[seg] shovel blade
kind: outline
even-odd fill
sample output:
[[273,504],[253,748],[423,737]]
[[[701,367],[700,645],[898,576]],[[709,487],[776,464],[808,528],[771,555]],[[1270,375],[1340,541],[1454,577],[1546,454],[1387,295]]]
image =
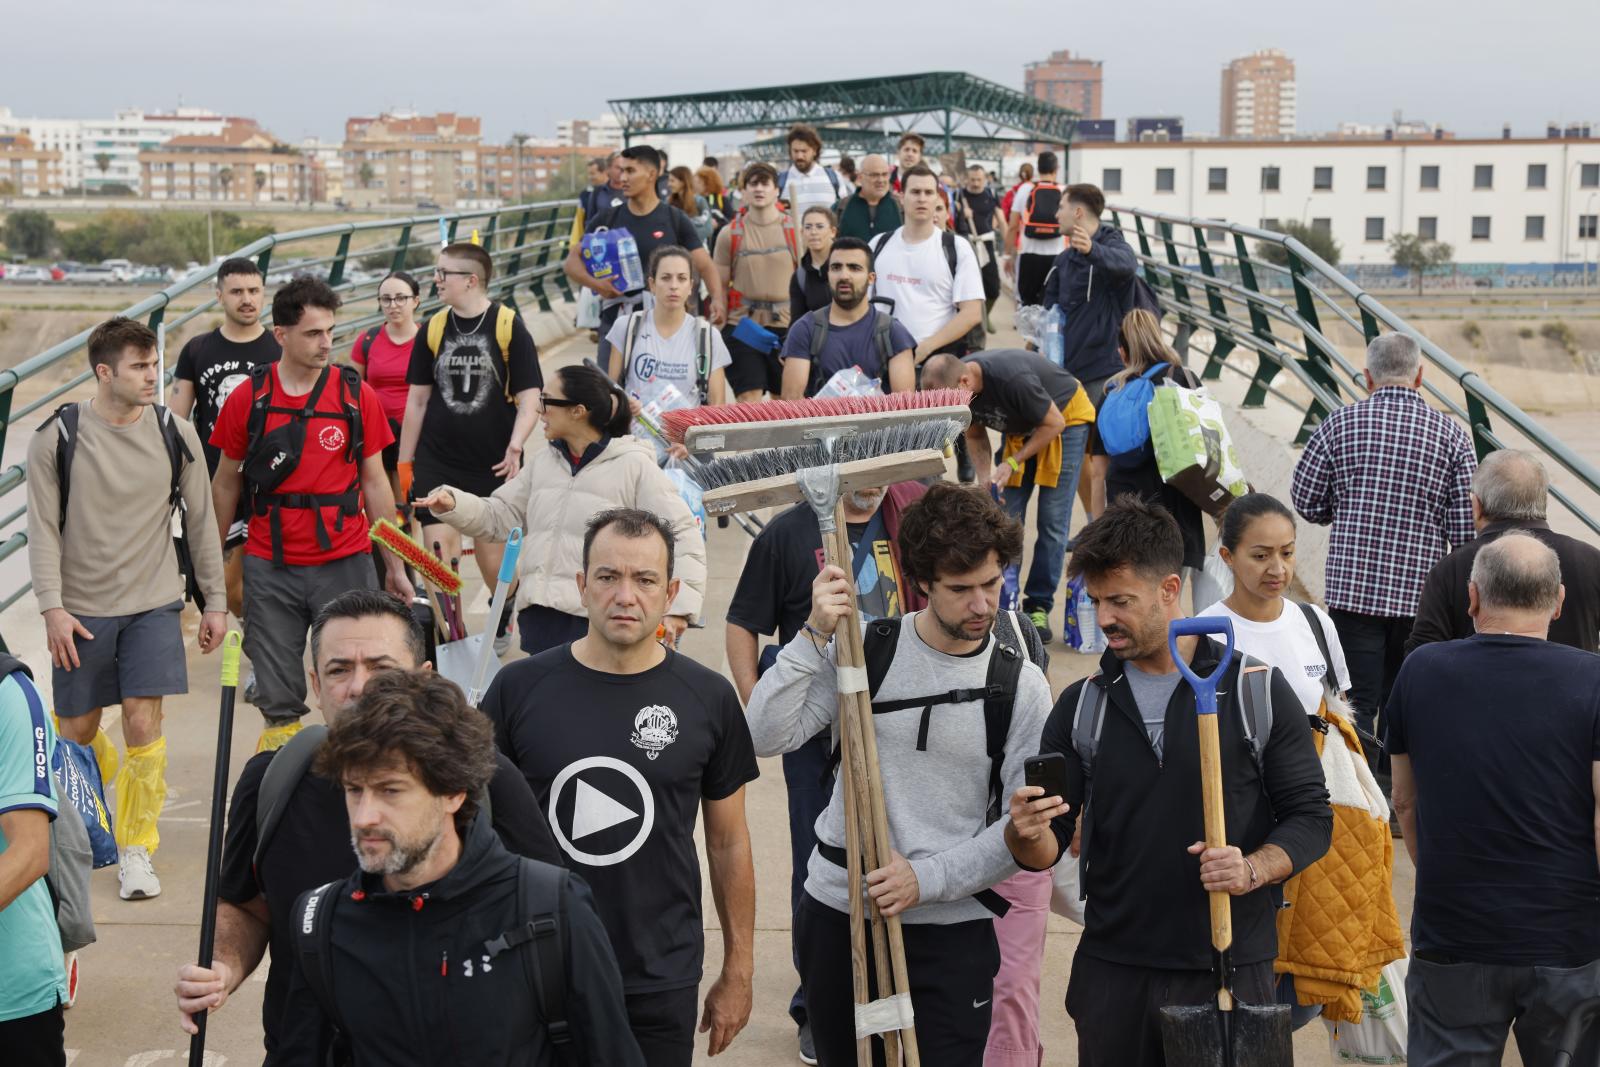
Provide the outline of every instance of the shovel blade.
[[1289,1008],[1284,1005],[1255,1006],[1236,1003],[1231,1011],[1224,1012],[1214,1005],[1162,1007],[1161,1012],[1161,1029],[1166,1061],[1169,1067],[1293,1067],[1293,1050]]

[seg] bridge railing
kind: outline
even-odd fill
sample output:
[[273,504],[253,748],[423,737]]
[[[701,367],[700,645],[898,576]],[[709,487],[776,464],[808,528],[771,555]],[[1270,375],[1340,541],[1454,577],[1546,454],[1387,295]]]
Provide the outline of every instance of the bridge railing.
[[[1294,237],[1241,224],[1112,206],[1108,218],[1134,249],[1145,280],[1155,289],[1179,341],[1205,358],[1202,378],[1216,380],[1224,371],[1249,377],[1243,406],[1261,407],[1269,394],[1305,412],[1295,442],[1300,445],[1328,412],[1366,396],[1362,366],[1348,359],[1329,335],[1344,326],[1368,342],[1386,331],[1406,333],[1418,341],[1428,366],[1422,388],[1433,402],[1459,419],[1470,433],[1479,456],[1506,447],[1529,447],[1577,480],[1575,493],[1552,485],[1550,495],[1590,531],[1600,536],[1600,471],[1488,383]],[[1274,384],[1285,371],[1300,388],[1289,392]],[[1257,356],[1253,368],[1235,357],[1251,353]],[[1508,428],[1524,440],[1508,440]]]
[[[431,271],[441,241],[469,240],[474,232],[495,263],[489,293],[494,298],[517,307],[519,296],[535,301],[540,311],[551,311],[553,297],[570,303],[574,295],[562,269],[578,204],[576,200],[561,200],[458,213],[341,223],[269,235],[236,251],[229,256],[254,259],[272,287],[290,275],[311,272],[328,281],[344,301],[334,343],[348,345],[354,335],[384,321],[375,301],[377,289],[387,271],[409,269],[423,287],[419,319],[440,307]],[[34,424],[37,414],[93,379],[85,358],[88,329],[0,373],[0,455],[11,428]],[[217,264],[209,265],[116,313],[172,332],[219,309],[215,288]],[[18,462],[0,473],[0,563],[20,552],[27,545],[26,500],[9,499],[26,486],[26,462]],[[67,364],[85,369],[21,403],[17,392],[35,380],[54,379]],[[11,606],[31,589],[28,580],[0,592],[0,612]],[[175,304],[198,293],[199,303],[180,310]],[[270,307],[261,316],[270,325]]]

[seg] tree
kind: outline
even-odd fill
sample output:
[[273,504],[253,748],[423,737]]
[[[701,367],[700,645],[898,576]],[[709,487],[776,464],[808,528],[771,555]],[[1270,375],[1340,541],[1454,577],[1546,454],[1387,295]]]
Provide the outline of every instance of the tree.
[[1400,233],[1393,236],[1389,242],[1389,247],[1395,266],[1410,271],[1416,279],[1418,296],[1422,295],[1425,272],[1430,268],[1439,268],[1452,264],[1453,250],[1451,245],[1409,234]]
[[233,172],[231,167],[223,167],[218,171],[216,176],[218,181],[222,187],[224,200],[228,198],[230,188],[233,178]]
[[105,152],[98,152],[93,156],[93,160],[97,168],[103,176],[108,172],[113,159],[110,154]]
[[516,148],[515,163],[515,175],[514,194],[516,202],[523,202],[527,199],[524,187],[523,166],[522,168],[523,146],[530,139],[530,135],[524,132],[516,132],[511,136]]
[[[1329,232],[1292,220],[1282,224],[1281,232],[1287,237],[1294,237],[1330,266],[1337,267],[1342,253],[1341,247]],[[1274,243],[1258,242],[1256,250],[1257,258],[1280,267],[1288,267],[1288,255],[1284,246]]]
[[259,200],[261,192],[267,183],[269,176],[265,171],[259,170],[253,171],[253,177],[256,199]]
[[364,190],[370,188],[375,176],[375,171],[370,162],[364,162],[360,166],[358,173],[358,178],[361,186]]
[[18,210],[10,213],[6,218],[3,234],[6,246],[13,255],[31,258],[44,257],[55,244],[57,235],[54,221],[42,210]]

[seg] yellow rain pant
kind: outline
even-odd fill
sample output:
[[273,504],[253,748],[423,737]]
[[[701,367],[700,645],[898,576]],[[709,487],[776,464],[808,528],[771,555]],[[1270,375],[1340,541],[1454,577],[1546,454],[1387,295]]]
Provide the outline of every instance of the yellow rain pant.
[[165,773],[167,762],[167,742],[162,737],[145,746],[129,747],[115,780],[115,834],[120,848],[143,846],[153,855],[159,846],[158,820],[167,792]]
[[258,753],[276,750],[284,746],[303,727],[299,719],[291,722],[268,726],[264,727],[263,731],[258,740],[256,751]]
[[101,771],[102,785],[109,785],[116,778],[119,767],[119,756],[115,745],[103,729],[97,729],[91,744]]

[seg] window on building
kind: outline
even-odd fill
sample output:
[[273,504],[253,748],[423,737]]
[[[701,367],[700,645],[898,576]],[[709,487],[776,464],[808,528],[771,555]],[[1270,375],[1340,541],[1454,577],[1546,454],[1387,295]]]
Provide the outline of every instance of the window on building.
[[1260,220],[1260,228],[1267,231],[1278,232],[1281,224],[1279,219],[1275,218],[1264,218]]
[[1431,241],[1437,240],[1438,228],[1438,222],[1437,217],[1419,217],[1417,230],[1419,239]]
[[1175,168],[1157,168],[1155,175],[1155,192],[1175,192]]
[[1591,215],[1579,215],[1578,220],[1578,240],[1593,240],[1600,236],[1600,215],[1589,214]]
[[1225,192],[1227,188],[1227,169],[1223,167],[1213,167],[1208,169],[1208,191],[1215,192]]
[[1273,166],[1261,167],[1261,174],[1260,189],[1264,192],[1274,192],[1280,190],[1280,168]]
[[1312,218],[1311,223],[1311,227],[1313,231],[1324,234],[1332,234],[1331,218]]
[[1440,167],[1436,165],[1425,165],[1420,168],[1420,189],[1425,190],[1439,190]]
[[1313,187],[1314,191],[1331,191],[1333,187],[1333,168],[1329,166],[1319,166],[1314,168]]
[[1368,166],[1366,177],[1366,188],[1370,191],[1380,191],[1386,189],[1386,166]]
[[1532,189],[1545,189],[1547,185],[1547,166],[1542,164],[1529,164],[1527,170],[1527,188]]
[[1227,230],[1217,227],[1210,227],[1205,230],[1205,239],[1208,246],[1213,246],[1225,244],[1228,240],[1229,234]]
[[1365,221],[1365,240],[1374,242],[1384,240],[1384,219],[1380,217],[1368,217]]
[[1600,163],[1583,163],[1580,168],[1580,186],[1584,188],[1593,188],[1600,187]]
[[1101,188],[1104,193],[1122,192],[1122,172],[1120,168],[1107,168],[1103,170]]
[[1487,216],[1474,216],[1471,220],[1471,240],[1489,240],[1491,236],[1491,219]]
[[1525,217],[1525,240],[1536,241],[1543,240],[1545,235],[1545,217],[1541,215],[1530,215]]
[[1480,164],[1474,166],[1474,190],[1485,190],[1493,188],[1493,165],[1485,164]]

